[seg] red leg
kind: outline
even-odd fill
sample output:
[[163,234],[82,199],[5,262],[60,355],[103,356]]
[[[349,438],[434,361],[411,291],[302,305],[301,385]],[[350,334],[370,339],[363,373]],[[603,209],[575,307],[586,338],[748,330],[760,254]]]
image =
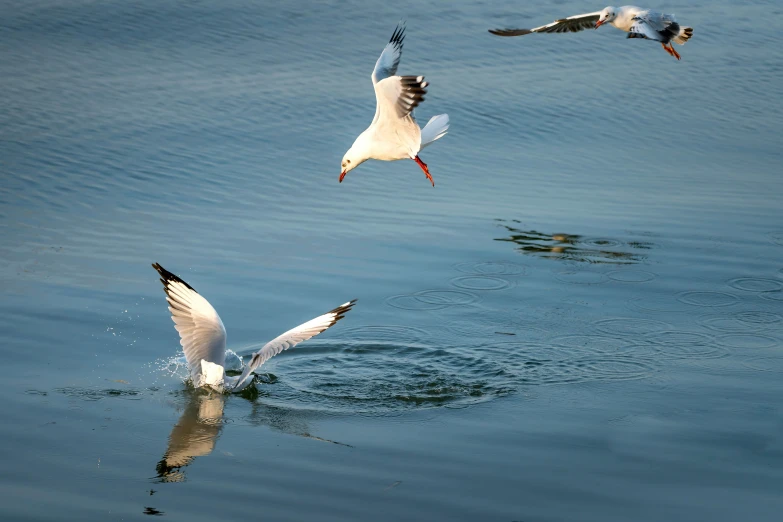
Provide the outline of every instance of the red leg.
[[679,54],[674,48],[672,43],[669,43],[669,45],[672,56],[676,57],[679,61],[680,60],[680,56]]
[[427,178],[431,182],[433,187],[434,187],[434,181],[429,171],[427,166],[417,155],[414,159],[416,162],[424,172]]

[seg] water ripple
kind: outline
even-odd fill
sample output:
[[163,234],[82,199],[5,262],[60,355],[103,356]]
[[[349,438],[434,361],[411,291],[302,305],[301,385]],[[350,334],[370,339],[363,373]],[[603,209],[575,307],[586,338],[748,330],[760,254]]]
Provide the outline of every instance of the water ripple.
[[783,357],[757,357],[749,360],[741,361],[743,365],[753,370],[767,372],[774,372],[783,373]]
[[454,287],[472,290],[489,291],[506,289],[512,287],[513,283],[507,280],[498,277],[473,275],[474,276],[462,276],[454,278],[450,282]]
[[478,262],[474,263],[464,262],[453,265],[457,271],[469,274],[494,276],[503,275],[527,275],[528,267],[521,264],[505,262]]
[[769,348],[777,345],[781,342],[773,337],[756,334],[743,334],[737,333],[718,336],[716,341],[721,345],[739,349],[760,349]]
[[636,270],[618,270],[607,273],[608,278],[618,282],[635,283],[642,283],[651,281],[657,277],[657,275],[651,272]]
[[749,277],[742,277],[729,280],[728,283],[732,288],[750,292],[755,292],[778,291],[783,289],[783,283],[773,279]]
[[635,335],[648,335],[657,332],[667,331],[671,329],[671,325],[661,321],[649,319],[633,318],[611,318],[599,321],[595,325],[596,329],[604,333],[624,335],[630,336]]
[[731,306],[735,304],[739,301],[738,297],[734,295],[722,292],[710,291],[689,291],[679,294],[678,299],[683,303],[695,306],[706,307],[718,307]]

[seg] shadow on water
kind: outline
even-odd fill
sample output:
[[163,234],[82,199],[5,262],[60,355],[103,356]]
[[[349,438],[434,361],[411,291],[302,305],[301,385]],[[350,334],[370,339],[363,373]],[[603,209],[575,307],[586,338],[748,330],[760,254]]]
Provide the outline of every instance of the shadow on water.
[[545,258],[585,263],[606,264],[631,264],[644,262],[647,258],[646,251],[656,247],[653,243],[645,241],[623,241],[611,238],[601,237],[589,237],[577,234],[551,233],[540,232],[536,230],[524,230],[518,226],[520,221],[497,219],[498,224],[511,235],[494,240],[514,243],[520,252]]

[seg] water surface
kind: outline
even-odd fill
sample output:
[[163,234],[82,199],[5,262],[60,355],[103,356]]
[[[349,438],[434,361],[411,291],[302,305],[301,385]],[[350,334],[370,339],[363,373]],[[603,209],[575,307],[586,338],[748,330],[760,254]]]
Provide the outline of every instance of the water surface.
[[[630,41],[612,27],[580,34],[501,39],[485,32],[492,27],[536,25],[591,9],[571,0],[534,8],[515,2],[324,2],[287,5],[267,2],[94,2],[39,0],[5,5],[0,30],[0,81],[5,101],[0,108],[0,268],[3,371],[6,399],[1,434],[3,520],[245,519],[253,514],[275,520],[457,520],[540,521],[777,520],[783,505],[783,414],[783,226],[780,136],[783,118],[782,11],[776,2],[665,5],[696,31],[677,62],[652,42]],[[178,343],[152,261],[182,276],[215,306],[227,327],[229,349],[243,357],[279,333],[354,297],[356,308],[332,330],[267,362],[253,394],[219,398],[183,385]],[[422,120],[446,111],[453,121],[449,135],[422,153],[437,184],[433,189],[413,162],[368,162],[337,183],[341,156],[372,117],[374,102],[369,75],[399,18],[409,19],[400,74],[425,74],[432,87],[416,115]]]

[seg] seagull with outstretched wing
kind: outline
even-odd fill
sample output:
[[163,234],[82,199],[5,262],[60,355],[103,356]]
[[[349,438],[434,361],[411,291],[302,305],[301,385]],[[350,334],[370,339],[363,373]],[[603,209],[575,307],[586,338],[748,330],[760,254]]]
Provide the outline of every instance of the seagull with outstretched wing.
[[195,387],[207,386],[219,391],[239,392],[252,382],[251,373],[273,356],[315,336],[331,327],[345,315],[355,304],[356,300],[349,301],[326,313],[296,327],[286,332],[269,342],[253,355],[250,362],[239,377],[225,376],[226,330],[218,314],[211,304],[182,279],[156,263],[152,265],[158,272],[166,294],[169,307],[187,362],[192,382]]
[[376,63],[372,76],[376,97],[376,108],[375,115],[369,127],[359,135],[342,160],[339,181],[342,182],[347,173],[369,159],[388,161],[411,159],[417,162],[434,187],[434,182],[427,166],[419,157],[420,150],[446,134],[449,126],[449,118],[446,113],[432,117],[424,128],[420,128],[413,115],[413,111],[423,100],[428,85],[423,76],[397,76],[397,70],[401,56],[405,34],[404,24],[400,23]]
[[490,29],[490,33],[500,36],[520,36],[535,33],[553,33],[578,32],[586,29],[597,28],[604,24],[609,23],[617,28],[629,33],[628,38],[639,38],[648,39],[660,42],[666,52],[680,60],[680,54],[672,47],[672,42],[683,44],[692,37],[693,31],[691,27],[680,26],[673,15],[653,11],[633,6],[623,6],[618,8],[609,6],[600,11],[573,16],[557,20],[549,24],[531,29]]

